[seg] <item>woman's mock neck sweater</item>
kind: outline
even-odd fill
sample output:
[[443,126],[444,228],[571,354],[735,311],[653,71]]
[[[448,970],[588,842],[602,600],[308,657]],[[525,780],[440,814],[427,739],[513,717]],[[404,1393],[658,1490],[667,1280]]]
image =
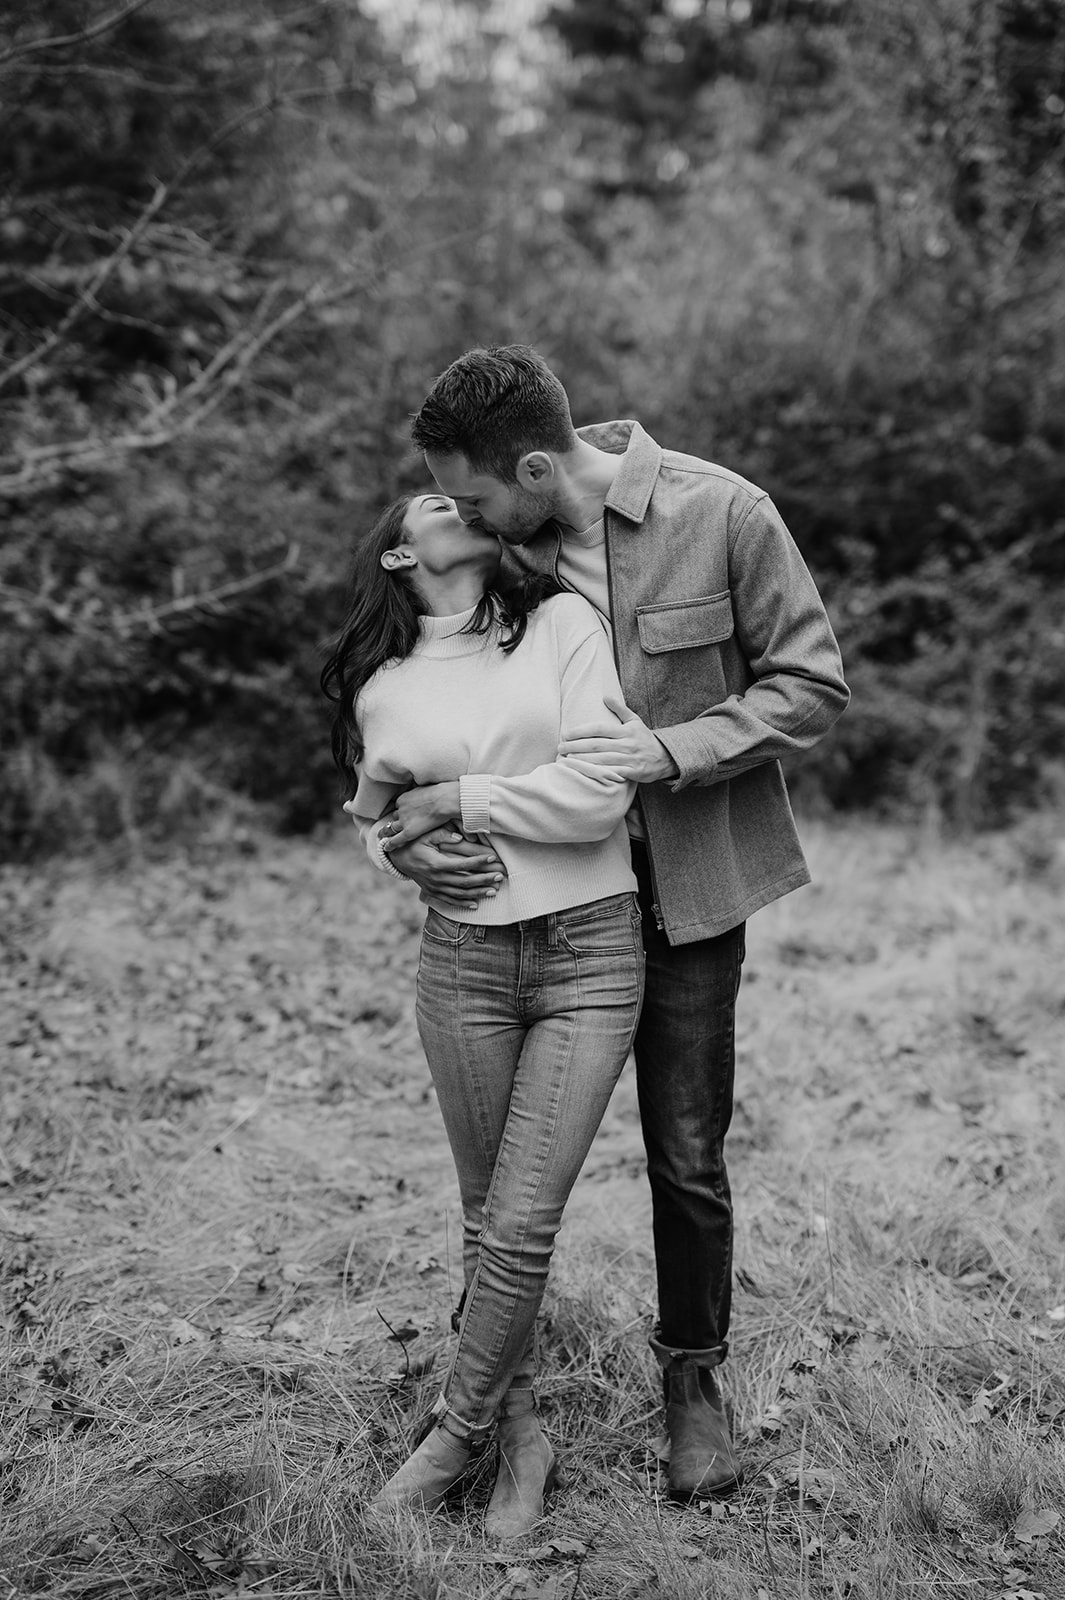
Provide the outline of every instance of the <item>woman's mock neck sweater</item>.
[[475,606],[454,615],[446,616],[424,615],[418,618],[420,642],[417,648],[431,659],[451,658],[474,653],[485,645],[486,635],[464,632],[475,616]]
[[474,610],[450,617],[420,617],[418,641],[410,657],[385,665],[360,692],[356,708],[365,749],[352,811],[374,860],[379,861],[376,823],[401,791],[411,786],[459,779],[463,831],[488,836],[508,871],[496,894],[469,912],[438,906],[450,919],[495,925],[510,923],[634,889],[624,817],[635,787],[611,769],[557,754],[560,742],[581,726],[615,719],[606,699],[620,705],[622,697],[609,645],[593,609],[576,594],[550,597],[529,615],[524,639],[512,653],[503,652],[495,624],[486,634],[463,632]]

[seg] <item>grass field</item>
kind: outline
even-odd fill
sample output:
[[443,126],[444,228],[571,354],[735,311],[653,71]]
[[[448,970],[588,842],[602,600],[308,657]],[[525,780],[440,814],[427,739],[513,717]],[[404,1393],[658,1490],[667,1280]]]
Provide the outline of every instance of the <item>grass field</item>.
[[542,1321],[544,1414],[565,1474],[542,1526],[516,1554],[486,1548],[478,1524],[492,1476],[489,1455],[442,1511],[385,1536],[362,1512],[436,1393],[458,1278],[458,1194],[412,1019],[419,909],[409,890],[363,865],[344,829],[312,843],[233,837],[166,861],[5,871],[0,881],[4,943],[0,1174],[0,1596],[348,1596],[363,1600],[647,1600],[1065,1596],[1065,854],[1048,821],[966,845],[930,832],[821,821],[805,828],[816,883],[753,919],[741,1002],[738,1104],[729,1148],[738,1219],[737,1290],[728,1383],[747,1481],[731,1502],[678,1509],[662,1494],[657,1370],[645,1343],[654,1309],[649,1217],[631,1069],[627,1069],[570,1205]]

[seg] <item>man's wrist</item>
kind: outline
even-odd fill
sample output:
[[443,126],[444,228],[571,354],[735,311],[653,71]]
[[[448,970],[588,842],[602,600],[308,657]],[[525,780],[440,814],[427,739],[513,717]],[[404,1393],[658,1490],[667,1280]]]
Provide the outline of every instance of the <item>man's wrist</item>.
[[680,775],[679,765],[669,749],[656,733],[654,736],[656,740],[662,760],[662,769],[656,776],[659,781],[675,779]]

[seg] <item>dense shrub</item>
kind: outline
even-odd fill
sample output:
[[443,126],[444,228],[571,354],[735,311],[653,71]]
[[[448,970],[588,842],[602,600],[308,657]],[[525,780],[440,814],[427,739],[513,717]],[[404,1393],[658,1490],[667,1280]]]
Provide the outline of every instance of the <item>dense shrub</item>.
[[0,233],[10,250],[0,281],[0,747],[0,844],[19,856],[109,837],[148,846],[250,805],[277,827],[309,829],[337,805],[317,678],[321,645],[340,619],[349,549],[376,508],[425,474],[408,450],[407,419],[439,368],[467,345],[525,338],[545,351],[569,386],[577,421],[637,415],[663,443],[721,460],[774,495],[819,581],[840,635],[855,701],[836,731],[789,775],[805,804],[938,811],[963,828],[997,823],[1058,796],[1065,766],[1065,365],[1056,331],[1065,313],[1057,255],[1065,231],[1063,22],[1052,9],[1012,0],[980,31],[975,0],[872,5],[616,10],[576,0],[538,38],[555,55],[538,88],[513,88],[513,40],[480,27],[477,5],[451,7],[448,37],[410,33],[394,48],[353,0],[307,10],[283,0],[235,0],[227,9],[163,0],[98,34],[105,7],[66,0],[48,21],[16,5],[2,23]]

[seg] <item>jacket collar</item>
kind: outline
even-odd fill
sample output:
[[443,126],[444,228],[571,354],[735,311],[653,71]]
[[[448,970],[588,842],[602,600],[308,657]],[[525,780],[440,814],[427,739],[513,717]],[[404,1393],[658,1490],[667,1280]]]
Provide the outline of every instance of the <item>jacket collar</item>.
[[637,421],[620,420],[581,427],[577,431],[579,437],[597,448],[613,454],[622,454],[622,459],[613,483],[605,499],[605,506],[638,525],[643,521],[660,471],[663,452]]

